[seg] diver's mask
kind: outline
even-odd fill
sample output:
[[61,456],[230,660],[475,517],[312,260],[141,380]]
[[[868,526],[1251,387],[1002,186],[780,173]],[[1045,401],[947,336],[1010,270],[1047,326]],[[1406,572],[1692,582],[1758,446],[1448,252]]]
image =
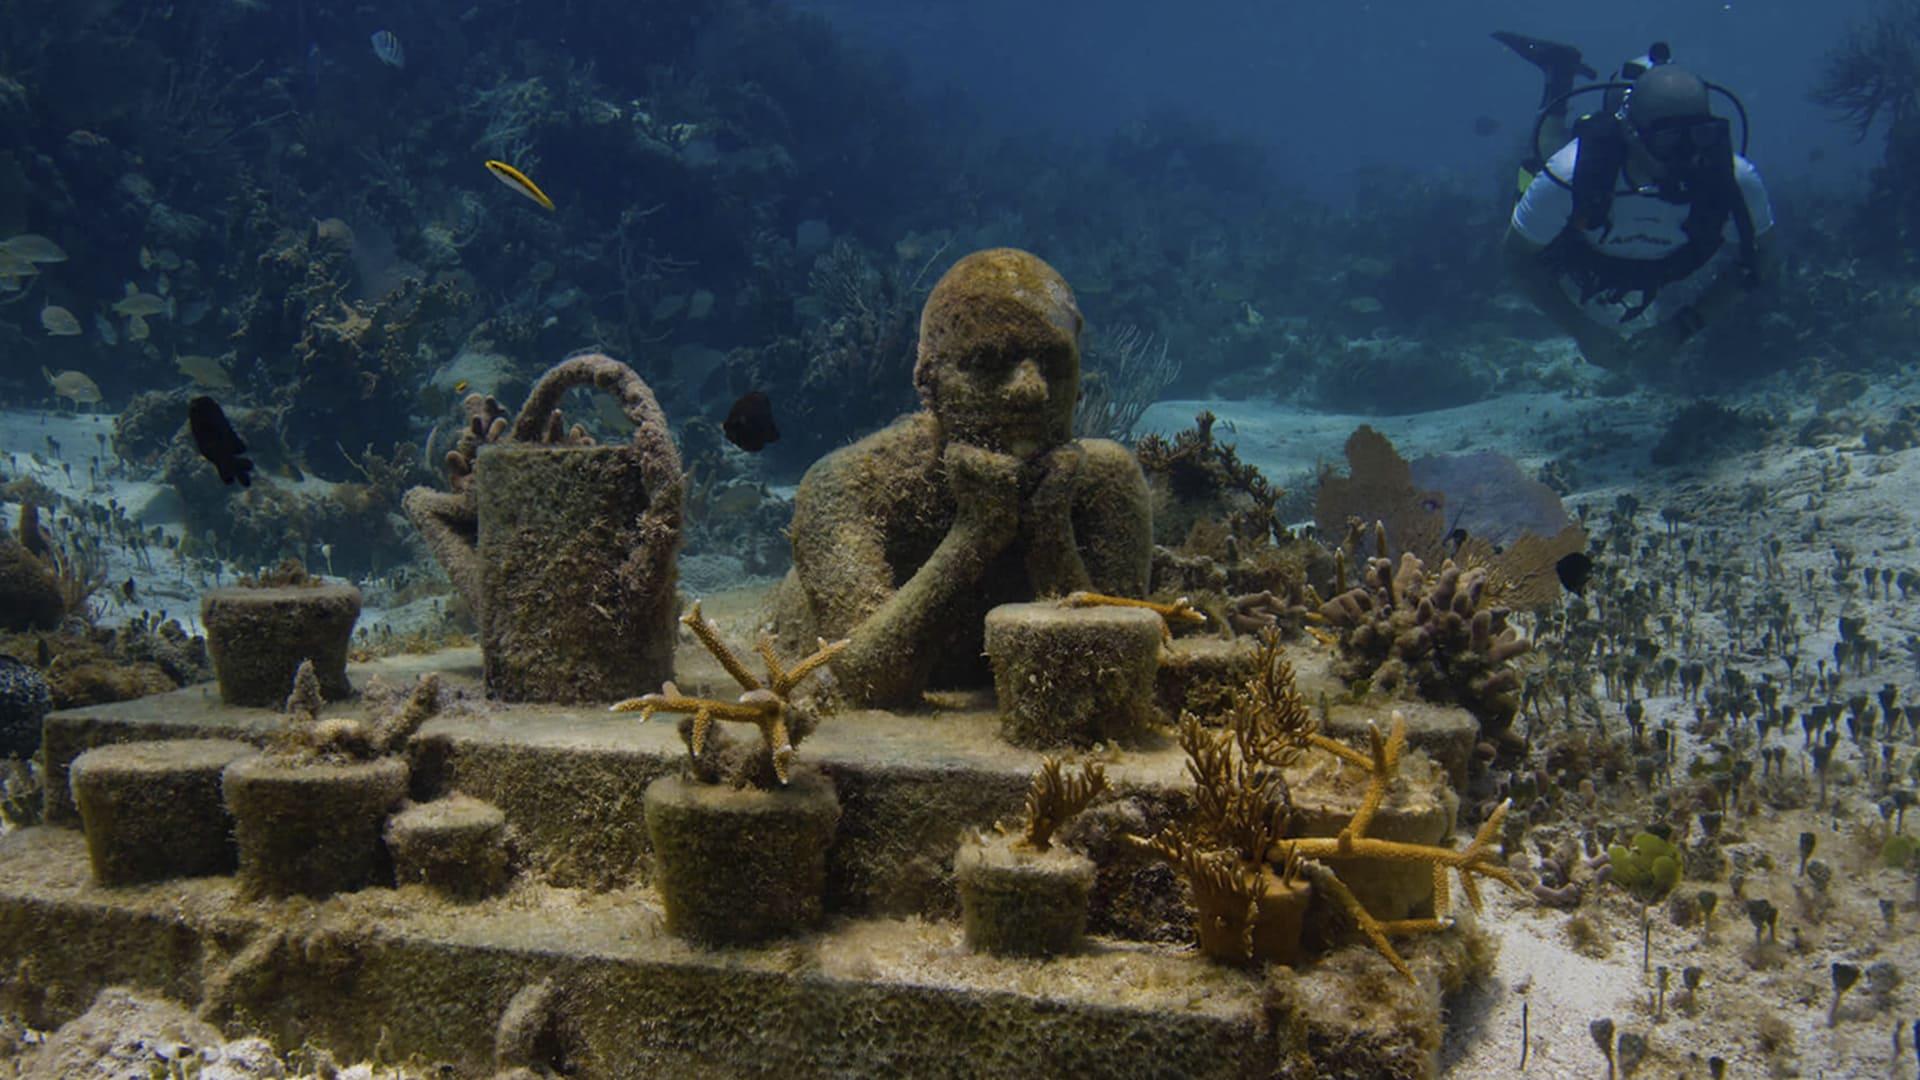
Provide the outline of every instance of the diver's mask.
[[1655,159],[1668,166],[1682,166],[1705,159],[1714,152],[1731,153],[1730,124],[1726,119],[1717,117],[1668,117],[1641,128],[1629,123],[1633,138]]
[[1637,147],[1658,166],[1655,178],[1664,195],[1676,198],[1686,198],[1699,178],[1711,175],[1712,166],[1723,163],[1732,156],[1731,125],[1727,118],[1708,116],[1687,116],[1665,117],[1645,125],[1636,124],[1624,115],[1619,115],[1619,128],[1629,144]]

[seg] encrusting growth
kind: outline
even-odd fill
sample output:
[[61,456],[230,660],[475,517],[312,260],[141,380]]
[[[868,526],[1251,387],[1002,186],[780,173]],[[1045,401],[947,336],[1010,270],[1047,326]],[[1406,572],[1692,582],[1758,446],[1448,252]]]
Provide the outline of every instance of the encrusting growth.
[[764,682],[753,674],[720,636],[716,627],[703,618],[697,601],[681,620],[744,690],[734,702],[683,695],[671,680],[658,692],[620,701],[609,707],[612,712],[640,712],[642,722],[661,712],[687,715],[691,722],[682,729],[695,762],[704,756],[714,720],[753,724],[760,732],[765,755],[757,762],[744,762],[734,775],[735,787],[759,781],[757,764],[767,764],[780,785],[788,784],[795,745],[814,728],[813,716],[793,708],[791,693],[849,643],[845,640],[829,643],[821,639],[818,650],[787,669],[774,652],[771,638],[762,637],[756,648],[768,671]]
[[1077,776],[1066,776],[1059,759],[1046,757],[1032,783],[1025,802],[1027,823],[1024,833],[1024,843],[1037,852],[1050,849],[1052,833],[1061,825],[1083,810],[1108,787],[1103,766],[1096,763],[1084,765]]

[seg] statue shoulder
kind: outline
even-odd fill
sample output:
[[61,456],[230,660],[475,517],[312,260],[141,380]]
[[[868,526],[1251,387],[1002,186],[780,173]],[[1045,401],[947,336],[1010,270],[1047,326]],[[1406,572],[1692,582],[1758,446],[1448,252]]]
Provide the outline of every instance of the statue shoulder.
[[874,490],[873,480],[881,475],[921,472],[938,460],[938,430],[930,414],[919,412],[900,417],[887,426],[826,454],[807,469],[800,482],[796,499],[847,489]]

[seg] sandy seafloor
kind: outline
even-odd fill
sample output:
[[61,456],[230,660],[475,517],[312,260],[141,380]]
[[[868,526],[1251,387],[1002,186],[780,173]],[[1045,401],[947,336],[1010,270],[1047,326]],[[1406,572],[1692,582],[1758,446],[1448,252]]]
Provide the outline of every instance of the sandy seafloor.
[[[1654,914],[1653,964],[1668,963],[1676,990],[1682,966],[1699,965],[1706,973],[1692,1016],[1675,1007],[1671,989],[1659,1024],[1653,1022],[1653,979],[1641,974],[1637,908],[1614,887],[1590,887],[1582,908],[1612,949],[1606,960],[1593,960],[1570,947],[1565,928],[1570,916],[1492,887],[1484,924],[1502,942],[1495,980],[1456,1003],[1443,1060],[1447,1078],[1602,1077],[1607,1065],[1588,1034],[1589,1021],[1604,1017],[1646,1036],[1651,1050],[1636,1076],[1706,1076],[1709,1055],[1726,1058],[1729,1076],[1915,1077],[1914,1025],[1920,1004],[1910,980],[1920,979],[1920,910],[1912,876],[1880,867],[1860,835],[1880,818],[1857,781],[1835,780],[1836,810],[1762,811],[1757,820],[1728,824],[1775,860],[1774,870],[1750,872],[1746,895],[1771,897],[1780,908],[1779,945],[1749,954],[1750,926],[1721,877],[1711,947]],[[1499,450],[1533,471],[1556,457],[1573,463],[1574,487],[1564,503],[1591,505],[1598,525],[1622,492],[1639,499],[1643,528],[1659,528],[1658,510],[1676,506],[1729,539],[1724,561],[1742,567],[1748,597],[1756,596],[1761,547],[1777,537],[1787,582],[1812,569],[1824,585],[1838,544],[1852,549],[1857,565],[1920,569],[1920,449],[1870,456],[1853,439],[1819,449],[1797,446],[1792,434],[1817,413],[1804,379],[1776,376],[1718,401],[1779,417],[1766,449],[1661,469],[1647,455],[1682,399],[1649,392],[1613,398],[1555,393],[1508,396],[1448,410],[1391,418],[1279,412],[1259,402],[1164,401],[1150,408],[1139,428],[1172,433],[1205,408],[1217,416],[1216,433],[1277,483],[1300,485],[1323,464],[1344,465],[1341,444],[1357,423],[1369,423],[1389,437],[1407,460],[1430,454]],[[1899,643],[1920,630],[1920,606],[1895,599],[1860,600],[1871,635],[1887,646],[1876,671],[1852,681],[1852,693],[1893,682],[1913,696],[1917,663]],[[1835,911],[1816,926],[1798,915],[1795,868],[1799,832],[1818,832],[1817,854],[1834,864]],[[1865,994],[1865,979],[1844,999],[1835,1028],[1827,1028],[1831,962],[1889,962],[1910,982],[1884,995]],[[1905,404],[1920,404],[1920,376],[1881,379],[1837,412],[1884,424]],[[1693,707],[1673,696],[1648,700],[1648,726],[1670,716],[1683,729]],[[1830,656],[1838,623],[1831,617],[1804,642],[1809,657]],[[1778,1017],[1791,1031],[1791,1042],[1769,1050],[1757,1029],[1762,1015]],[[1757,513],[1739,509],[1755,484],[1765,501]],[[1835,777],[1858,762],[1843,739]],[[1530,1040],[1525,1071],[1520,1069],[1523,1002]],[[1900,905],[1891,928],[1881,920],[1881,897]],[[1715,617],[1701,616],[1702,642],[1715,642]],[[1612,729],[1625,732],[1619,704],[1605,707]],[[1739,659],[1750,675],[1784,667]],[[1602,809],[1601,820],[1634,818]],[[1696,891],[1707,883],[1686,881],[1680,891]]]
[[[1708,974],[1691,1016],[1669,999],[1660,1023],[1652,1021],[1651,980],[1641,975],[1636,909],[1611,887],[1595,887],[1582,908],[1612,946],[1607,959],[1592,959],[1571,948],[1564,928],[1570,916],[1494,890],[1483,922],[1502,943],[1495,980],[1458,1001],[1443,1059],[1448,1077],[1598,1077],[1607,1067],[1587,1035],[1588,1021],[1610,1015],[1621,1030],[1647,1034],[1652,1049],[1638,1076],[1707,1076],[1706,1055],[1724,1055],[1731,1076],[1916,1076],[1913,1038],[1892,1036],[1920,1016],[1920,996],[1904,984],[1878,996],[1856,987],[1831,1030],[1826,1025],[1829,963],[1891,961],[1901,973],[1920,979],[1912,877],[1880,868],[1856,837],[1876,816],[1865,792],[1836,780],[1837,810],[1769,812],[1739,824],[1749,845],[1771,852],[1776,868],[1751,872],[1748,895],[1772,895],[1782,908],[1781,945],[1742,958],[1749,929],[1736,904],[1721,906],[1711,948],[1696,931],[1656,926],[1654,959],[1674,968],[1698,963]],[[1920,449],[1869,456],[1854,442],[1816,449],[1797,446],[1791,435],[1816,410],[1802,379],[1775,376],[1719,400],[1781,416],[1768,448],[1691,465],[1657,469],[1646,455],[1668,418],[1685,400],[1649,391],[1610,399],[1579,391],[1511,395],[1439,412],[1383,418],[1308,412],[1252,401],[1167,401],[1151,407],[1136,431],[1177,432],[1204,408],[1219,417],[1215,432],[1278,484],[1299,487],[1324,463],[1340,464],[1342,443],[1358,423],[1370,423],[1392,439],[1404,457],[1497,449],[1532,470],[1557,457],[1573,464],[1574,490],[1564,501],[1604,512],[1622,492],[1637,496],[1650,527],[1659,507],[1679,506],[1730,538],[1726,561],[1757,569],[1761,545],[1778,537],[1789,581],[1809,568],[1827,574],[1836,542],[1852,547],[1859,564],[1920,568]],[[171,496],[159,486],[125,476],[110,463],[111,415],[63,415],[17,410],[0,413],[0,448],[11,475],[31,475],[69,497],[118,501],[145,524],[179,531]],[[111,623],[143,609],[164,610],[197,628],[198,596],[215,578],[156,550],[148,567],[116,551],[107,580],[137,579],[140,599],[126,605],[107,589],[99,615]],[[1920,631],[1913,607],[1897,599],[1862,600],[1874,636],[1888,645],[1877,672],[1857,682],[1868,688],[1889,680],[1913,691],[1915,662],[1898,643]],[[1822,855],[1835,865],[1836,912],[1814,926],[1792,906],[1795,838],[1803,829],[1819,829]],[[1884,423],[1903,403],[1920,402],[1920,377],[1882,380],[1839,411]],[[369,601],[361,625],[406,628],[418,614],[382,608],[379,583],[362,583]],[[1691,719],[1692,707],[1673,697],[1649,700],[1649,721]],[[1769,1013],[1791,1029],[1790,1046],[1764,1048],[1756,1024]],[[1805,642],[1811,656],[1828,655],[1836,634],[1831,625]],[[1877,901],[1891,896],[1901,905],[1891,929],[1882,923]],[[1520,1071],[1522,1002],[1529,1006],[1528,1065]],[[1766,498],[1758,513],[1734,510],[1755,485]],[[1622,727],[1618,705],[1608,705],[1611,724]],[[1709,618],[1702,621],[1702,641],[1714,641]]]

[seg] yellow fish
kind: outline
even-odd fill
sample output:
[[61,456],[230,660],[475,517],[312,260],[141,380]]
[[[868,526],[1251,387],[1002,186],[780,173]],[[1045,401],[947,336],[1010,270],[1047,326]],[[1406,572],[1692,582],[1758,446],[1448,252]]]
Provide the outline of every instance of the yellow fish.
[[485,167],[504,184],[551,211],[555,210],[555,204],[531,179],[514,166],[498,160],[486,160]]
[[468,380],[460,380],[452,387],[452,391],[457,394],[462,393],[468,388],[469,384]]

